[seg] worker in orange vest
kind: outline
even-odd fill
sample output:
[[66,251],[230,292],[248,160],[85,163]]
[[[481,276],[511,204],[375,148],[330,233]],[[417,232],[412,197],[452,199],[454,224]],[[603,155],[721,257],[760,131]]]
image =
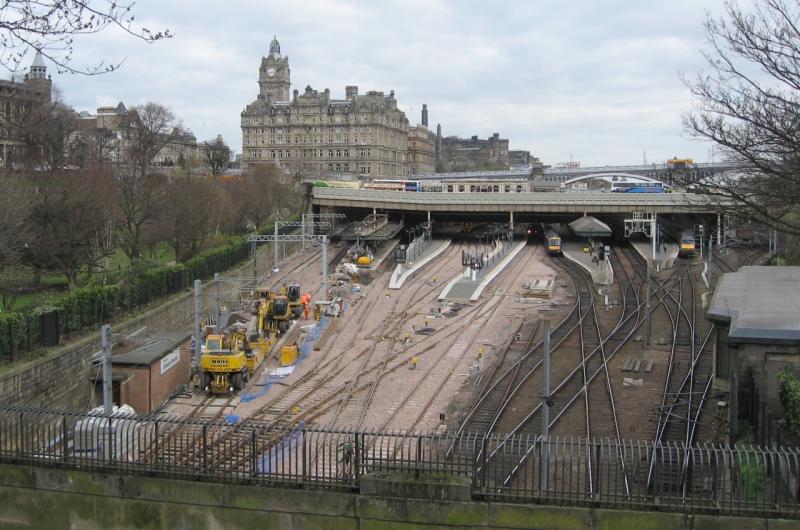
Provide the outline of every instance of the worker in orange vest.
[[309,320],[310,316],[311,302],[311,296],[309,292],[305,292],[301,297],[301,302],[304,307],[305,320]]

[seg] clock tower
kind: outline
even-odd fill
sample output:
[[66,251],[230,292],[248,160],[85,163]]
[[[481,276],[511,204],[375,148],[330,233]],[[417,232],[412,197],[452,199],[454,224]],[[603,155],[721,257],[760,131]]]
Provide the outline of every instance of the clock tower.
[[279,102],[289,102],[290,80],[290,71],[288,61],[288,57],[281,57],[280,45],[275,36],[270,44],[269,55],[262,58],[259,75],[259,80],[260,92],[258,98],[263,99],[270,103]]

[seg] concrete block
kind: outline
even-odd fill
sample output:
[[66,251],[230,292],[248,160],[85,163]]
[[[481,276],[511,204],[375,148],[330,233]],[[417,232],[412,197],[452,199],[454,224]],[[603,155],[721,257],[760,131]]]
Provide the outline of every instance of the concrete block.
[[385,498],[362,495],[359,499],[357,513],[359,520],[364,521],[401,521],[413,524],[426,525],[433,525],[437,527],[453,526],[458,527],[485,526],[489,519],[489,506],[485,503],[443,501],[441,502],[418,499]]
[[419,478],[413,473],[395,472],[382,472],[365,475],[360,478],[360,494],[388,497],[396,497],[412,499],[444,500],[469,502],[472,497],[470,478],[448,475],[422,474]]
[[766,521],[766,530],[797,530],[800,526],[800,520],[776,519],[770,519]]
[[359,528],[357,520],[353,518],[320,516],[311,514],[299,514],[253,511],[248,510],[225,510],[218,513],[222,523],[217,526],[199,526],[195,528],[227,530],[249,530],[253,529],[264,530],[355,530]]
[[35,487],[36,483],[35,468],[31,467],[27,467],[20,465],[14,465],[0,464],[0,485],[20,487],[26,487],[30,488]]
[[73,470],[66,470],[42,467],[34,469],[37,488],[47,490],[95,495],[112,496],[119,496],[121,491],[120,479],[118,475],[107,474]]
[[[762,519],[758,519],[745,517],[738,517],[715,515],[694,515],[689,517],[693,520],[693,528],[697,530],[766,530],[766,521]],[[795,523],[794,529],[800,528],[800,524]]]
[[122,488],[125,497],[134,499],[193,504],[199,504],[219,507],[223,506],[223,486],[219,484],[196,481],[184,481],[137,476],[126,476],[122,478],[123,484]]
[[686,515],[678,513],[612,510],[606,509],[596,509],[594,513],[595,517],[595,529],[600,530],[683,530],[688,528]]
[[582,530],[590,528],[590,513],[588,509],[565,507],[534,505],[524,505],[500,503],[491,503],[489,526],[493,528],[516,528],[530,530]]
[[348,493],[338,493],[326,491],[291,489],[272,487],[232,485],[218,486],[223,492],[223,501],[225,507],[276,512],[314,514],[329,516],[344,516],[353,517],[356,511],[356,495]]
[[621,370],[624,372],[629,372],[633,363],[633,359],[631,358],[627,358],[623,363]]

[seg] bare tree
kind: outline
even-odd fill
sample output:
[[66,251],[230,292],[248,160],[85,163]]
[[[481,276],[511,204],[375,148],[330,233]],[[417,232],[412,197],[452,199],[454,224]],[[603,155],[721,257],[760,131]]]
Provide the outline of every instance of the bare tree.
[[110,196],[113,192],[110,174],[99,169],[92,171],[61,171],[36,179],[38,192],[35,196],[27,218],[29,233],[25,248],[26,261],[37,271],[48,270],[63,273],[68,279],[70,287],[75,287],[79,272],[85,268],[94,268],[110,249],[103,241],[112,214],[113,202]]
[[0,209],[3,213],[3,221],[0,225],[0,291],[2,298],[2,309],[11,310],[19,293],[18,287],[13,278],[13,273],[21,264],[30,227],[26,221],[30,210],[30,186],[16,176],[0,175],[0,186],[4,190],[0,197]]
[[210,167],[214,176],[222,174],[230,160],[231,149],[225,143],[221,135],[218,135],[212,142],[205,142],[201,148],[203,152],[203,156]]
[[147,230],[155,219],[159,195],[164,179],[150,171],[151,163],[159,151],[175,137],[177,124],[173,113],[162,105],[152,102],[134,108],[122,130],[126,167],[119,171],[116,180],[117,194],[118,228],[121,247],[132,261],[138,259],[146,243]]
[[143,175],[148,173],[151,165],[158,152],[177,137],[180,124],[171,110],[160,104],[152,102],[134,107],[128,114],[128,118],[122,128],[122,132],[131,169]]
[[0,62],[10,70],[15,71],[32,49],[37,49],[55,64],[60,72],[68,72],[91,75],[112,71],[119,67],[120,63],[102,61],[95,65],[75,67],[72,63],[76,36],[98,33],[110,26],[118,27],[130,35],[149,43],[171,37],[169,30],[151,30],[134,23],[133,2],[110,0],[4,0],[0,6]]
[[216,193],[213,184],[205,180],[190,180],[180,179],[167,183],[163,197],[163,207],[160,211],[158,226],[160,236],[172,246],[175,251],[177,261],[182,262],[194,256],[202,247],[215,224],[213,212]]
[[279,196],[273,192],[274,188],[266,184],[269,177],[262,174],[277,171],[273,166],[259,170],[251,170],[238,177],[233,178],[225,183],[225,188],[233,203],[231,223],[234,231],[247,231],[252,230],[261,225],[269,218],[275,205],[274,201],[279,200]]
[[78,117],[74,110],[56,99],[51,103],[44,103],[33,109],[23,122],[19,124],[18,136],[25,146],[23,160],[29,167],[46,168],[50,171],[55,171],[63,168],[72,154],[70,143],[71,134],[77,129]]
[[709,16],[705,24],[710,49],[703,53],[708,68],[694,79],[685,81],[695,98],[694,109],[684,117],[685,127],[696,138],[709,140],[721,146],[727,158],[740,164],[741,169],[698,182],[697,191],[716,199],[720,212],[748,218],[792,235],[800,236],[800,217],[797,207],[800,202],[800,46],[800,0],[756,0],[753,13],[745,13],[736,2],[725,2],[725,17],[717,20]]

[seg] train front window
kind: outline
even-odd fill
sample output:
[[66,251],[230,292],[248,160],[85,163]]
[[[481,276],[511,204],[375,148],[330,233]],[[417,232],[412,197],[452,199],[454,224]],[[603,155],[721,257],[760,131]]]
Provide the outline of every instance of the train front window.
[[213,350],[220,350],[221,348],[221,344],[219,339],[212,339],[208,341],[208,349]]
[[549,245],[553,246],[557,246],[560,244],[560,240],[556,238],[551,238],[549,241]]

